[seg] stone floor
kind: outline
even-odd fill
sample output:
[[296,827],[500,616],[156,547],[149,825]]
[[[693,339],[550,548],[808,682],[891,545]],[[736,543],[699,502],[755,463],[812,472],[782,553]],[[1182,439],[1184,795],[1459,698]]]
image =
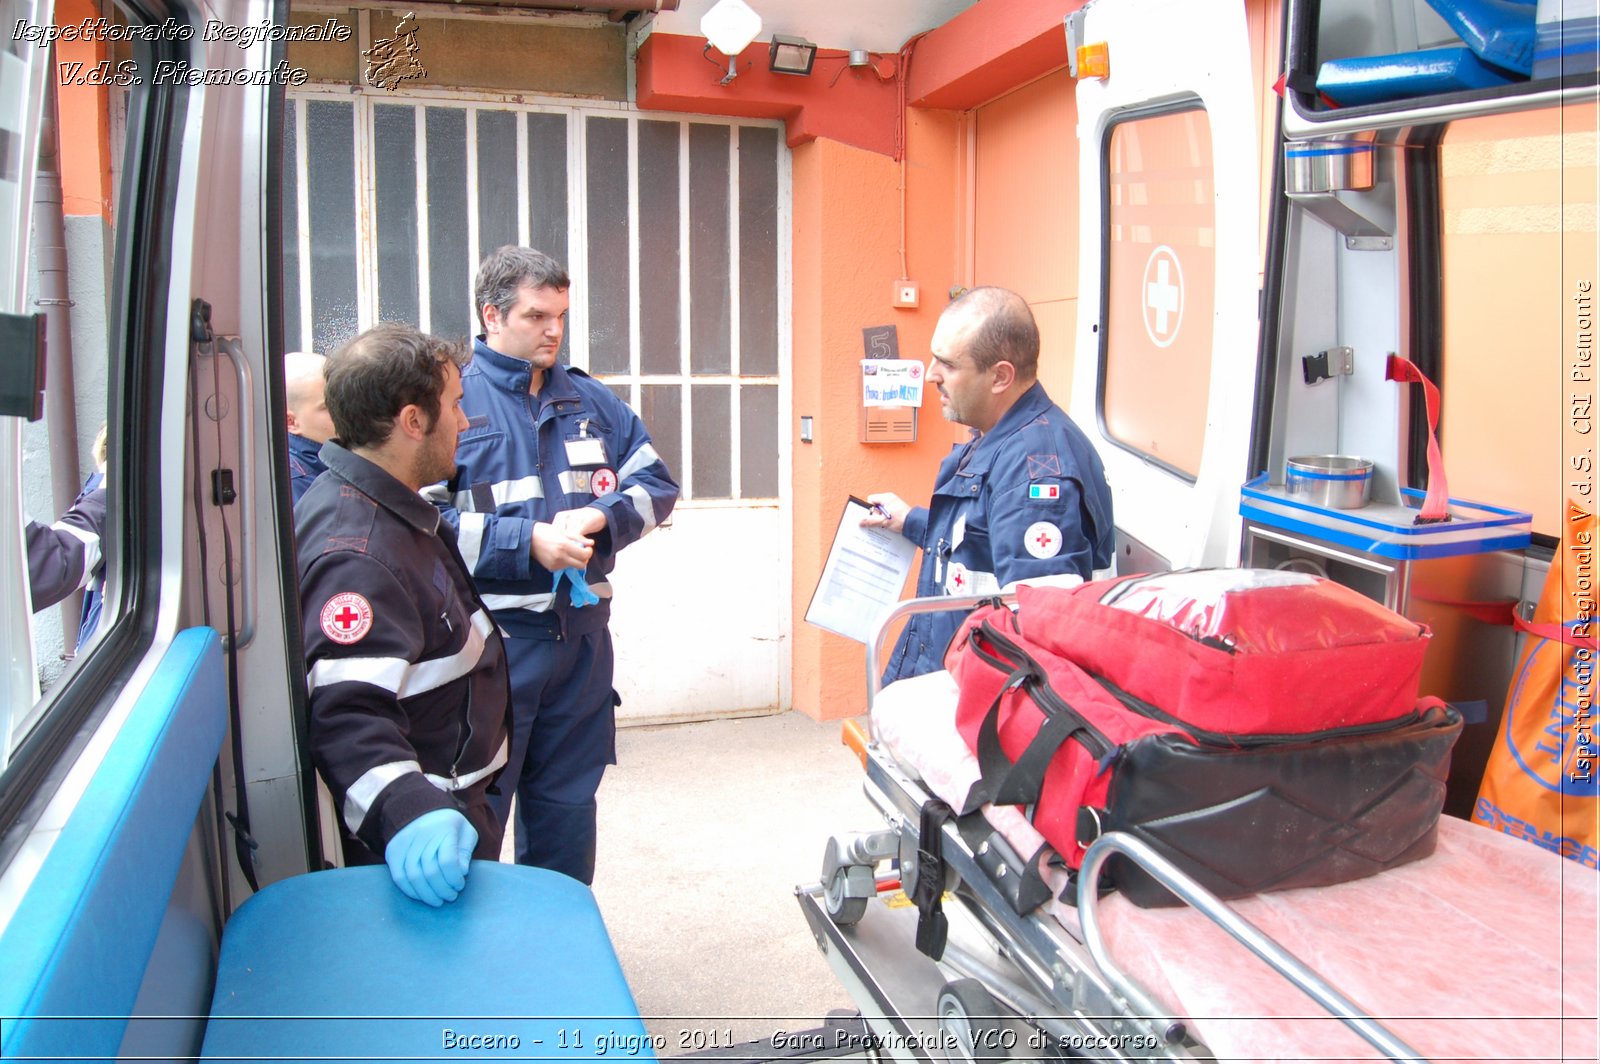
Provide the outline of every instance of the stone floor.
[[856,1008],[825,964],[793,896],[796,884],[816,881],[828,835],[882,826],[882,818],[862,795],[860,763],[839,742],[839,722],[819,723],[793,712],[772,716],[623,729],[618,738],[619,765],[609,770],[600,792],[599,858],[594,888],[631,987],[651,1033],[669,1042],[662,1055],[771,1037],[777,1031],[819,1027],[829,1010]]

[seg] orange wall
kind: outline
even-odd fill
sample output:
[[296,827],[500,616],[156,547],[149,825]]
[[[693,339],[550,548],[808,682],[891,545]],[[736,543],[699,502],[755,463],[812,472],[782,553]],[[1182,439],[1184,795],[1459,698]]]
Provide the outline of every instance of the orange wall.
[[[63,85],[58,77],[57,88],[64,208],[67,215],[98,215],[111,218],[111,181],[109,131],[109,96],[106,87]],[[61,40],[56,43],[58,65],[69,69],[68,64],[78,62],[87,70],[108,57],[105,43]],[[61,26],[101,15],[95,0],[58,0],[55,22]]]
[[893,283],[901,274],[899,167],[885,156],[821,138],[797,147],[793,155],[793,437],[798,441],[798,418],[812,416],[815,443],[794,445],[793,707],[821,720],[859,714],[865,707],[865,651],[861,645],[806,624],[803,619],[847,495],[890,489],[919,504],[928,500],[935,468],[957,435],[939,416],[937,401],[924,401],[917,444],[859,444],[861,329],[894,323],[903,357],[925,359],[936,318],[954,281],[956,196],[957,118],[945,112],[913,112],[909,119],[906,187],[908,273],[922,285],[922,305],[914,310],[894,309],[890,301]]
[[1041,331],[1040,378],[1053,399],[1064,408],[1069,402],[1077,312],[1079,239],[1077,117],[1073,79],[1062,69],[978,109],[976,130],[974,283],[1007,287],[1023,295],[1033,309]]

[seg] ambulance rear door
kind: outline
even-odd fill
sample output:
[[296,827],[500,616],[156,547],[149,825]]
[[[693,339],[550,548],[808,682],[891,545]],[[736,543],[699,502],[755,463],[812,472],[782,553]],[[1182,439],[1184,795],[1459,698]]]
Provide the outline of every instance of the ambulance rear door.
[[1104,55],[1109,70],[1102,76],[1081,62],[1076,70],[1080,152],[1081,282],[1071,414],[1090,433],[1105,463],[1115,505],[1120,573],[1230,562],[1237,557],[1237,498],[1247,476],[1258,340],[1258,296],[1261,270],[1260,129],[1251,41],[1264,38],[1261,15],[1235,0],[1098,0],[1068,18],[1068,44],[1076,63],[1078,42]]

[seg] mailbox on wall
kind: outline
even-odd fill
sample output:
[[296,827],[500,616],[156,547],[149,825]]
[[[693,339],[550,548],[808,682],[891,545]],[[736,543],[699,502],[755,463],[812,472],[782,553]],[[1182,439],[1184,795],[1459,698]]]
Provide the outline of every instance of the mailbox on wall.
[[916,440],[918,408],[921,404],[924,370],[922,362],[900,359],[895,325],[863,328],[864,356],[861,362],[861,382],[860,443],[910,443]]

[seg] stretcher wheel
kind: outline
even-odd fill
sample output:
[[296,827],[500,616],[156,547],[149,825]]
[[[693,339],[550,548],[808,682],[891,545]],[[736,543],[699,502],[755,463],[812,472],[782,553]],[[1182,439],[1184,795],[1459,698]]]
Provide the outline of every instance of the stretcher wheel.
[[[865,913],[869,898],[859,895],[859,891],[852,891],[852,868],[864,868],[870,882],[873,870],[864,866],[844,866],[837,869],[829,878],[824,891],[825,906],[830,917],[837,926],[851,926],[859,922]],[[860,872],[853,878],[860,879]]]
[[999,1008],[991,995],[979,980],[963,978],[946,983],[937,1000],[936,1015],[942,1037],[941,1045],[950,1064],[967,1064],[1008,1059],[1010,1040],[1007,1029],[999,1017]]

